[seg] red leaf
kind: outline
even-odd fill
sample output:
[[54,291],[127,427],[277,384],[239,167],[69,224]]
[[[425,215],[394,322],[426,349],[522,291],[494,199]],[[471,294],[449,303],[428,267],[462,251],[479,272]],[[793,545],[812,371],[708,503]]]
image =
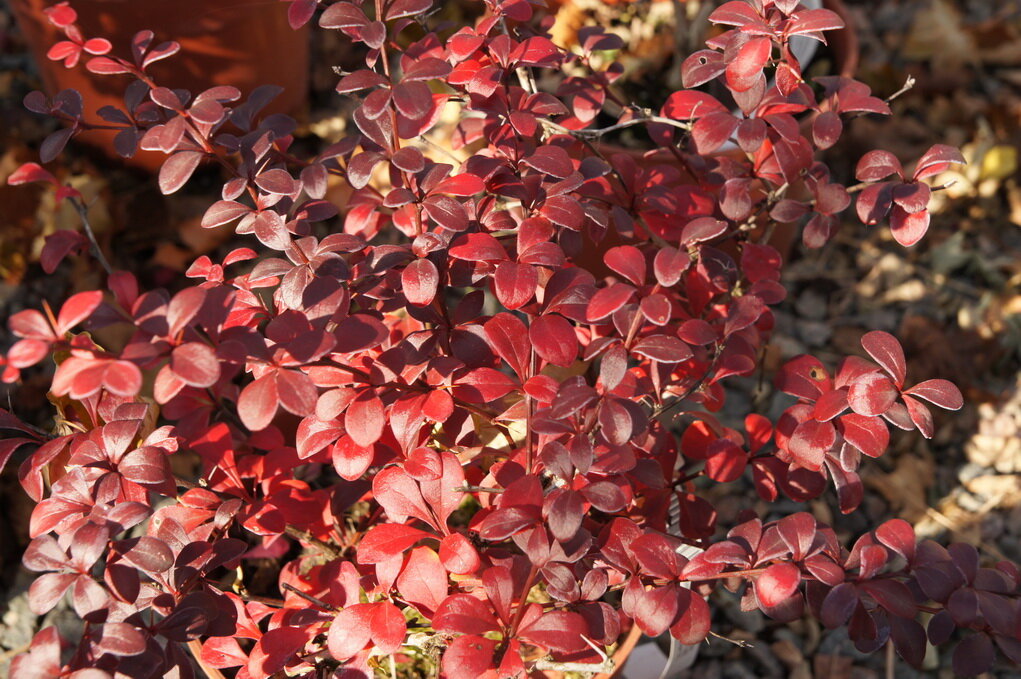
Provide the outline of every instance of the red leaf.
[[201,656],[202,662],[217,669],[222,669],[241,666],[247,664],[249,657],[243,650],[235,637],[213,637],[203,642]]
[[[327,638],[327,647],[336,660],[344,661],[353,657],[367,646],[372,636],[371,627],[375,605],[366,603],[359,603],[348,607],[339,612],[330,626]],[[252,676],[271,676],[268,674],[260,673]]]
[[778,605],[786,600],[794,594],[801,582],[801,573],[796,565],[789,563],[777,563],[768,567],[755,581],[755,593],[759,600],[764,606],[773,607]]
[[881,456],[889,445],[889,429],[881,418],[862,415],[855,413],[850,413],[839,418],[838,425],[842,434],[847,442],[868,456],[875,458]]
[[677,284],[684,272],[691,264],[691,260],[687,252],[678,250],[670,246],[666,246],[659,249],[654,259],[654,272],[657,282],[662,286],[668,288]]
[[865,373],[857,378],[850,386],[847,394],[848,404],[855,413],[870,417],[882,415],[893,405],[899,394],[898,389],[888,377],[879,373]]
[[608,267],[628,280],[636,286],[640,286],[644,284],[646,276],[646,264],[645,257],[639,249],[629,244],[610,248],[603,256],[604,261]]
[[652,637],[658,636],[668,629],[673,623],[678,613],[678,598],[676,586],[667,586],[665,587],[656,587],[640,593],[634,606],[634,619],[644,633]]
[[538,171],[562,180],[572,173],[574,168],[568,153],[562,147],[548,145],[538,147],[535,152],[524,160],[525,164]]
[[432,619],[432,625],[435,630],[442,632],[469,634],[482,634],[498,629],[498,623],[489,606],[483,601],[474,596],[466,594],[455,594],[448,597],[441,603]]
[[891,152],[880,150],[874,150],[867,153],[860,159],[856,168],[856,177],[859,181],[870,182],[880,181],[892,175],[903,177],[902,167],[898,159]]
[[709,21],[717,24],[737,26],[745,28],[754,27],[765,27],[765,23],[762,18],[749,3],[739,0],[730,0],[713,11],[709,17]]
[[40,263],[46,273],[50,274],[54,272],[61,261],[71,253],[77,250],[82,250],[88,246],[88,241],[83,235],[75,231],[67,229],[61,229],[46,237],[44,246],[40,256]]
[[441,193],[465,197],[479,193],[485,189],[485,185],[481,178],[473,174],[466,173],[449,177],[439,182],[431,191],[431,193]]
[[539,646],[555,651],[566,652],[578,651],[589,648],[582,637],[588,633],[588,627],[584,619],[579,614],[567,611],[560,610],[545,613],[531,622],[523,626],[518,632],[521,637]]
[[726,483],[739,479],[747,466],[748,455],[744,449],[729,439],[719,439],[709,445],[709,456],[706,462],[706,472],[709,478],[721,483]]
[[275,377],[277,396],[280,405],[289,412],[302,417],[310,415],[315,412],[316,402],[318,398],[318,391],[307,374],[293,370],[280,369],[276,372]]
[[483,676],[492,669],[497,642],[480,636],[468,635],[455,638],[443,653],[442,664],[443,675],[452,679],[477,679]]
[[902,347],[898,341],[891,334],[881,331],[872,331],[862,336],[861,343],[868,354],[893,377],[895,384],[899,387],[903,385],[906,373],[906,363]]
[[407,630],[407,623],[400,610],[394,604],[385,601],[374,604],[374,610],[371,617],[370,628],[371,637],[376,650],[384,654],[393,654],[403,646]]
[[528,506],[510,507],[499,509],[486,516],[478,526],[479,535],[488,541],[499,541],[521,532],[539,523],[541,518],[538,507]]
[[548,524],[551,532],[556,539],[562,542],[567,542],[576,535],[582,524],[584,517],[584,503],[581,495],[572,490],[565,490],[557,494],[549,506],[548,517]]
[[426,306],[431,304],[436,295],[439,283],[439,273],[434,263],[430,259],[422,258],[410,263],[402,272],[401,278],[403,291],[409,303],[416,306]]
[[503,397],[512,390],[519,388],[520,384],[507,375],[491,368],[477,368],[456,379],[454,387],[454,396],[472,403],[488,403]]
[[880,542],[905,558],[910,562],[914,560],[916,545],[916,536],[914,530],[908,522],[902,519],[893,519],[885,522],[878,527],[875,532],[877,538]]
[[443,538],[440,544],[439,556],[443,565],[449,572],[459,575],[466,575],[476,572],[481,564],[479,555],[469,539],[459,533],[453,533]]
[[357,555],[357,562],[363,564],[373,564],[385,561],[405,552],[418,541],[432,536],[425,531],[401,524],[387,523],[372,526],[366,533],[358,544]]
[[386,420],[384,406],[373,390],[369,389],[361,393],[348,407],[345,414],[345,429],[347,433],[356,444],[363,447],[368,447],[375,443],[382,435]]
[[905,405],[911,422],[916,426],[921,434],[926,438],[932,438],[934,431],[934,426],[931,411],[921,402],[910,396],[903,396],[904,405]]
[[666,335],[654,335],[640,339],[632,348],[632,353],[637,354],[646,358],[663,363],[679,363],[690,359],[694,356],[690,347],[679,339]]
[[691,120],[714,113],[729,113],[728,109],[715,98],[703,92],[692,90],[681,90],[671,94],[662,108],[661,114],[675,120]]
[[621,283],[615,283],[597,291],[590,300],[587,309],[587,320],[594,323],[606,318],[624,306],[634,295],[636,291],[632,286]]
[[341,437],[333,446],[331,450],[331,461],[338,474],[347,481],[353,481],[361,477],[371,464],[374,458],[374,448],[370,446],[360,446],[348,435]]
[[702,597],[692,593],[687,589],[678,590],[679,608],[680,613],[676,622],[670,627],[671,635],[683,644],[688,645],[700,644],[710,632],[711,613],[707,603]]
[[56,184],[54,176],[37,163],[31,162],[23,164],[10,174],[7,180],[7,184],[13,186],[33,182],[46,182]]
[[836,430],[832,424],[809,419],[797,426],[788,444],[788,449],[796,464],[811,470],[820,470],[826,453],[836,441]]
[[471,233],[460,236],[455,243],[457,244],[450,248],[449,255],[454,258],[463,260],[479,262],[490,261],[499,261],[507,259],[507,253],[498,240],[490,234],[484,233]]
[[918,243],[925,236],[930,224],[930,213],[926,210],[913,213],[907,213],[899,206],[895,206],[891,214],[891,232],[895,240],[904,247],[909,247]]
[[161,192],[165,195],[172,194],[181,188],[189,179],[202,159],[203,153],[195,151],[181,151],[175,153],[168,158],[160,168],[158,182]]
[[412,551],[396,583],[397,587],[404,599],[418,607],[427,616],[437,609],[447,596],[448,590],[447,572],[435,551],[427,547],[416,547]]
[[102,302],[102,291],[90,291],[74,294],[62,306],[57,321],[57,333],[62,334],[68,331],[91,315]]
[[691,133],[695,148],[699,154],[706,155],[713,153],[730,139],[740,123],[739,119],[729,113],[716,113],[701,117],[692,127]]
[[840,29],[845,27],[844,21],[835,12],[825,9],[802,9],[793,15],[787,30],[788,35],[806,34]]
[[946,380],[938,379],[933,379],[919,383],[903,393],[916,396],[947,410],[959,410],[963,405],[963,397],[959,389],[952,383]]
[[941,144],[936,144],[927,151],[918,162],[912,179],[920,180],[947,170],[951,164],[966,164],[966,161],[960,151],[953,147]]
[[498,264],[493,278],[495,294],[500,302],[508,309],[512,310],[517,309],[529,302],[534,296],[538,282],[538,274],[535,268],[528,264],[521,264],[511,261],[503,261]]
[[209,387],[216,383],[220,375],[220,363],[213,349],[202,342],[189,342],[176,347],[172,352],[170,365],[174,373],[183,381],[193,387],[202,388]]
[[735,92],[744,92],[755,86],[762,75],[762,70],[769,60],[773,44],[771,39],[766,37],[758,37],[750,40],[741,47],[736,56],[728,65],[726,71],[728,84]]
[[490,345],[496,352],[512,369],[520,377],[526,374],[531,353],[529,342],[529,334],[523,322],[515,316],[509,313],[503,312],[494,316],[482,325]]
[[285,666],[305,644],[308,639],[308,634],[306,630],[298,627],[279,627],[268,632],[258,640],[249,657],[247,668],[250,676],[268,677],[282,670]]
[[534,320],[529,328],[528,337],[536,353],[547,362],[562,367],[568,367],[572,365],[577,357],[578,347],[578,341],[573,326],[564,318],[555,314],[548,314],[539,317]]

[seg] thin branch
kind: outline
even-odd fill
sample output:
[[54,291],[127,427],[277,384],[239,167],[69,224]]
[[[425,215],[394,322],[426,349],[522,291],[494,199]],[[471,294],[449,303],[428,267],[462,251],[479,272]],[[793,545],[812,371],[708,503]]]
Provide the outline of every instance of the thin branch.
[[87,215],[87,208],[82,202],[74,198],[69,198],[72,205],[78,213],[87,236],[92,246],[93,251],[96,258],[105,270],[108,275],[113,275],[113,270],[102,251]]
[[533,668],[540,671],[571,672],[585,673],[589,674],[610,673],[616,668],[611,660],[601,663],[557,662],[545,659],[540,659],[535,662]]
[[897,91],[886,98],[885,101],[888,105],[890,103],[910,90],[916,85],[916,79],[911,75],[908,76],[903,86]]
[[466,486],[457,487],[451,490],[458,492],[472,493],[477,492],[485,492],[498,494],[503,493],[506,489],[493,487],[494,488],[487,487],[464,485]]
[[338,609],[334,606],[318,598],[300,590],[289,583],[282,583],[281,588],[294,594],[325,611],[332,612],[336,612]]
[[647,123],[657,123],[666,125],[686,131],[690,131],[693,126],[689,123],[682,122],[661,116],[651,115],[645,115],[602,128],[574,130],[563,126],[547,119],[539,118],[539,122],[544,126],[562,133],[582,139],[600,138],[609,133]]
[[335,547],[313,536],[309,533],[292,526],[286,526],[285,533],[289,536],[307,543],[318,550],[321,554],[331,559],[339,559],[342,555],[341,551]]

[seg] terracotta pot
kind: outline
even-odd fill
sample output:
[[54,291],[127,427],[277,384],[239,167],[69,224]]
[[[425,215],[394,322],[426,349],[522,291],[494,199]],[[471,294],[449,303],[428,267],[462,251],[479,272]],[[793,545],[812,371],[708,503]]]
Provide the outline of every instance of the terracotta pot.
[[[105,37],[113,43],[115,55],[127,56],[131,39],[138,30],[151,29],[156,33],[155,44],[172,39],[182,44],[181,52],[149,69],[157,83],[172,88],[185,88],[194,94],[215,85],[233,85],[245,95],[261,84],[275,84],[286,88],[266,110],[296,115],[304,109],[308,91],[309,43],[307,27],[295,32],[289,27],[285,3],[253,0],[75,0],[71,2],[86,37]],[[11,7],[40,70],[46,92],[51,95],[63,89],[74,88],[81,92],[86,103],[87,120],[95,120],[94,111],[105,105],[123,107],[123,93],[128,81],[126,76],[97,76],[87,71],[82,63],[71,70],[45,57],[48,49],[64,35],[47,21],[42,9],[53,4],[52,0],[10,0]],[[113,132],[90,130],[77,139],[99,147],[108,155],[119,158],[112,146]],[[127,163],[150,170],[160,166],[165,156],[156,152],[139,152]]]

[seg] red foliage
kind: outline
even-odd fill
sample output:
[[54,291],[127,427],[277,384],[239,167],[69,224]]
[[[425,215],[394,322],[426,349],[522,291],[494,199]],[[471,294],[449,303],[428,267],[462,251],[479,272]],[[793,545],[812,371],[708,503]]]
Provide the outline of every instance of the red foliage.
[[[835,487],[845,513],[862,502],[859,460],[886,452],[890,425],[932,436],[934,421],[923,400],[949,410],[962,407],[960,391],[941,379],[906,388],[904,354],[893,336],[873,331],[861,343],[874,362],[851,356],[832,375],[813,356],[796,357],[776,375],[776,387],[798,399],[776,422],[749,414],[742,433],[717,422],[725,378],[753,374],[773,323],[770,307],[783,299],[780,256],[753,228],[767,220],[807,221],[803,238],[814,247],[828,240],[858,189],[857,211],[869,225],[889,214],[894,236],[909,246],[928,226],[926,178],[962,158],[954,149],[935,145],[906,182],[897,158],[875,150],[858,164],[859,186],[846,188],[813,155],[839,138],[842,114],[890,112],[863,84],[833,77],[806,84],[787,40],[841,27],[836,15],[787,0],[728,1],[711,18],[728,29],[682,64],[685,88],[720,80],[738,108],[694,88],[671,93],[657,114],[628,107],[601,129],[617,66],[594,71],[589,56],[619,47],[616,37],[586,29],[577,55],[555,47],[524,0],[487,0],[485,18],[456,32],[428,32],[430,0],[377,1],[372,9],[344,0],[327,4],[318,23],[365,46],[365,68],[342,76],[337,91],[358,99],[352,134],[309,159],[292,153],[294,121],[258,113],[274,93],[219,87],[195,95],[158,86],[146,69],[179,49],[139,32],[128,59],[108,55],[105,40],[83,39],[65,2],[49,15],[68,35],[50,55],[100,74],[130,74],[124,110],[106,108],[89,117],[75,92],[28,96],[27,107],[69,123],[42,144],[47,162],[78,132],[99,124],[119,128],[117,149],[128,156],[138,147],[167,153],[158,184],[166,194],[180,189],[204,159],[214,157],[232,173],[202,224],[253,235],[262,247],[236,250],[219,263],[201,256],[187,272],[197,283],[178,292],[140,291],[131,274],[111,272],[107,290],[74,295],[57,312],[22,311],[9,320],[18,341],[7,353],[4,380],[52,355],[58,360],[51,390],[75,425],[52,438],[0,413],[0,427],[17,433],[0,446],[0,464],[21,446],[31,449],[19,473],[36,506],[25,565],[41,574],[30,591],[32,609],[44,614],[67,592],[87,627],[64,665],[55,629],[46,628],[13,664],[12,676],[137,676],[192,675],[190,652],[209,668],[238,668],[236,677],[369,675],[382,655],[436,638],[448,677],[522,676],[540,656],[592,664],[632,621],[650,635],[668,630],[685,644],[699,643],[711,630],[708,595],[719,582],[744,591],[743,606],[788,621],[808,610],[829,627],[845,625],[860,651],[872,652],[891,640],[904,659],[920,665],[927,640],[943,644],[957,628],[968,631],[953,660],[960,674],[985,672],[999,651],[1021,661],[1018,570],[1006,563],[983,567],[974,548],[920,544],[906,522],[889,521],[845,550],[832,531],[804,512],[767,523],[748,515],[725,535],[694,479],[729,483],[749,472],[762,499],[807,501]],[[602,153],[590,140],[640,124],[677,162]],[[411,144],[455,104],[462,110],[454,142],[468,153],[458,168]],[[237,564],[268,555],[278,562],[281,599],[260,598],[231,587]],[[124,347],[100,347],[82,330],[113,324],[132,326]],[[47,181],[74,202],[76,194],[34,163],[13,174],[10,182]],[[202,463],[196,481],[174,476],[171,457],[188,453]],[[315,0],[291,0],[291,23],[301,26],[320,11]],[[683,402],[693,422],[678,441],[667,413]],[[552,92],[536,91],[534,74],[573,72]],[[69,238],[49,247],[47,267],[85,244]],[[352,188],[345,206],[325,200],[331,180]],[[716,154],[729,141],[741,154]]]

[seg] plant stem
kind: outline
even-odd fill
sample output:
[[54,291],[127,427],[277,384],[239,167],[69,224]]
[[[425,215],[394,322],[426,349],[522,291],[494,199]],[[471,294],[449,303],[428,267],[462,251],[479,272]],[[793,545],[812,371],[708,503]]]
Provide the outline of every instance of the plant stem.
[[74,198],[69,198],[69,200],[79,215],[88,239],[91,243],[94,255],[109,276],[113,274],[113,269],[102,251],[87,215],[87,209],[82,202]]

